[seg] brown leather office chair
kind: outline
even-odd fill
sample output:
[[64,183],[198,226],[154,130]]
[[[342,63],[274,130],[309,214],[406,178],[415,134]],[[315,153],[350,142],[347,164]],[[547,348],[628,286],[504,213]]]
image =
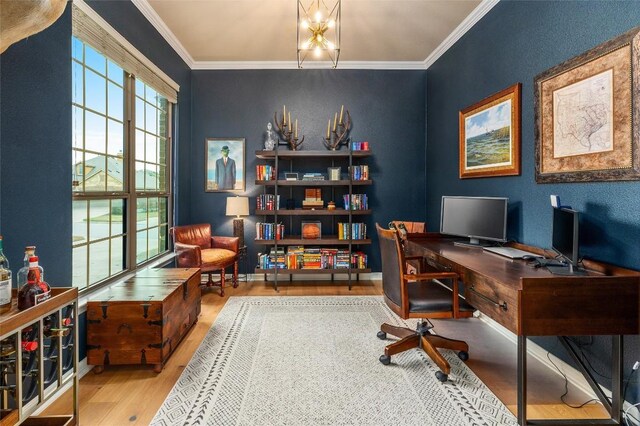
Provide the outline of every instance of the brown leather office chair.
[[[391,310],[403,319],[416,318],[464,318],[472,316],[474,308],[465,302],[458,294],[458,277],[455,272],[427,271],[423,270],[418,274],[407,274],[405,257],[397,231],[383,228],[376,224],[381,254],[384,298]],[[432,326],[428,321],[420,320],[417,324],[416,330],[382,323],[378,337],[384,341],[389,333],[401,339],[386,346],[384,355],[380,356],[380,362],[386,365],[390,364],[391,356],[415,348],[422,348],[441,370],[436,373],[436,377],[442,382],[446,381],[450,370],[450,365],[436,348],[444,348],[458,351],[458,356],[463,360],[468,359],[468,346],[464,341],[451,339],[430,333]],[[433,280],[452,280],[452,290]]]
[[[238,263],[239,239],[235,237],[211,236],[211,224],[198,224],[194,225],[176,226],[170,229],[174,244],[174,250],[177,256],[177,267],[200,267],[202,273],[208,273],[208,281],[204,284],[208,287],[220,285],[220,296],[224,296],[225,276],[225,269],[233,264],[233,287],[236,288],[238,284]],[[215,283],[212,278],[213,271],[220,271],[221,278],[219,283]]]

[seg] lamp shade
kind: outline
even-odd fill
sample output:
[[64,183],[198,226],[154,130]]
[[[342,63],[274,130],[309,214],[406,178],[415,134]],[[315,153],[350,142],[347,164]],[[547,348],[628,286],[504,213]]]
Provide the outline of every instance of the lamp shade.
[[249,201],[248,197],[237,197],[231,197],[227,198],[226,207],[226,216],[249,216]]

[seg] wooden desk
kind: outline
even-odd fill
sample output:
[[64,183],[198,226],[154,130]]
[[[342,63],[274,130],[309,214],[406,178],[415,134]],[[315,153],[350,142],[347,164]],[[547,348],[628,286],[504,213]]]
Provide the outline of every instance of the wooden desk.
[[[439,269],[457,272],[463,284],[465,297],[470,304],[518,336],[518,420],[520,425],[564,424],[615,425],[621,422],[621,410],[623,335],[640,334],[640,272],[592,261],[585,261],[585,267],[589,268],[589,276],[554,276],[544,268],[531,268],[523,260],[514,260],[484,251],[479,248],[455,246],[452,239],[443,238],[437,235],[412,236],[407,245],[407,255],[422,255],[430,265]],[[611,419],[577,420],[526,420],[526,336],[558,336],[603,404],[609,411]],[[610,403],[565,336],[575,336],[580,335],[612,335],[612,402]],[[539,248],[514,244],[518,248],[541,254],[546,253]]]

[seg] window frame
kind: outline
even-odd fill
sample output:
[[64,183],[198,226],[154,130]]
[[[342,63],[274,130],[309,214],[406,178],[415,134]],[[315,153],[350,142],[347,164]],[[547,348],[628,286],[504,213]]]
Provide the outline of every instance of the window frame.
[[[123,270],[95,282],[90,282],[90,269],[91,265],[90,250],[92,244],[111,239],[112,235],[92,241],[89,233],[90,221],[87,222],[87,235],[85,263],[86,267],[86,286],[77,288],[82,295],[121,280],[125,276],[156,262],[171,252],[170,230],[173,225],[174,214],[173,207],[174,202],[173,185],[173,152],[174,110],[176,104],[167,99],[166,116],[166,134],[164,138],[166,157],[164,163],[165,169],[164,190],[160,190],[160,185],[154,190],[136,190],[136,110],[136,76],[122,67],[123,71],[123,157],[123,167],[124,181],[122,191],[108,191],[108,184],[105,184],[105,191],[87,191],[83,184],[83,191],[72,190],[72,204],[77,201],[87,201],[87,211],[90,215],[91,201],[102,201],[123,200],[126,217],[122,224]],[[158,246],[158,253],[137,264],[137,201],[142,198],[166,198],[166,249],[162,251]],[[79,63],[83,67],[82,90],[83,105],[76,104],[72,95],[71,109],[77,108],[104,116],[107,124],[109,119],[108,113],[100,113],[86,106],[86,87],[85,68],[96,72],[91,67],[86,65],[84,53],[81,63],[71,54],[70,64],[73,69],[74,63]],[[95,153],[91,150],[86,151],[86,121],[83,113],[83,143],[82,150],[78,149],[72,140],[71,152]],[[73,37],[83,44],[90,47],[106,58],[108,68],[108,61],[115,62],[111,58],[74,33]],[[159,96],[164,96],[150,84],[141,80],[139,81],[155,90]],[[112,249],[110,244],[107,261],[111,262]],[[72,168],[76,166],[74,157],[72,154]],[[105,72],[106,83],[108,87],[109,80]],[[157,226],[159,232],[161,225],[160,219]],[[108,91],[105,101],[108,106]],[[84,165],[85,154],[81,159]],[[158,157],[156,163],[161,164]],[[81,175],[85,177],[85,169]],[[105,158],[110,156],[105,152]],[[73,185],[73,175],[70,183]],[[72,256],[72,262],[77,260]],[[74,245],[71,240],[72,250]],[[149,229],[148,223],[145,229]]]

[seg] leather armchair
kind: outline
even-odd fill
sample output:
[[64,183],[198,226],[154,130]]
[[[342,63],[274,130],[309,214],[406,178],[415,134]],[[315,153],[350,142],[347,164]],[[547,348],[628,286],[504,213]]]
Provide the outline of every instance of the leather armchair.
[[[208,281],[204,284],[208,287],[220,285],[220,295],[224,297],[225,271],[227,267],[233,266],[233,287],[236,288],[238,284],[238,265],[239,239],[235,237],[211,236],[211,224],[198,224],[172,227],[170,232],[173,239],[177,267],[199,267],[203,273],[208,273]],[[220,283],[215,283],[211,277],[214,271],[220,271]]]

